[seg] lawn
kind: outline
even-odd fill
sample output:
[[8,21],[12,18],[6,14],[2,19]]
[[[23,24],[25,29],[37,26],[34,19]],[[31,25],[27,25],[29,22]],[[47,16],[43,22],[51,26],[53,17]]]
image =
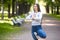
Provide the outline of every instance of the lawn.
[[14,26],[10,24],[6,23],[0,23],[0,38],[1,38],[7,35],[19,32],[21,30],[23,29],[17,26]]
[[58,20],[60,20],[60,15],[52,14],[48,14],[48,15],[57,19]]
[[[6,13],[4,15],[4,20],[1,20],[0,21],[0,40],[6,40],[4,38],[8,36],[12,35],[16,33],[18,33],[23,29],[25,28],[15,25],[17,26],[13,26],[12,23],[11,18],[6,17],[9,15]],[[26,16],[22,15],[21,14],[21,18],[24,18]],[[0,19],[1,19],[1,12],[0,14]],[[13,18],[13,17],[12,16],[12,18]]]

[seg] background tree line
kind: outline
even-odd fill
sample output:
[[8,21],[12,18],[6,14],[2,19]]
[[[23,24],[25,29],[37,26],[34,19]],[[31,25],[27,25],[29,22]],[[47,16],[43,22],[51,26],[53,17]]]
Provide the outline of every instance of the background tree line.
[[[21,14],[29,12],[31,5],[34,4],[35,0],[0,0],[0,11],[2,11],[1,19],[4,19],[4,11],[7,10],[8,12],[8,18],[15,17],[13,16],[21,15]],[[60,2],[59,4],[60,0],[55,0],[54,2],[51,0],[44,0],[42,1],[46,2],[46,7],[45,5],[46,9],[46,12],[49,13],[51,7],[51,13],[54,14],[60,14]],[[12,14],[11,12],[12,10]],[[40,1],[41,0],[39,0],[39,1]]]
[[[13,16],[21,15],[21,14],[29,12],[31,5],[34,4],[35,1],[33,0],[0,0],[0,11],[2,11],[2,16],[1,14],[3,20],[4,18],[4,10],[7,9],[8,13],[8,18],[15,17]],[[11,14],[11,10],[12,8],[12,12]]]
[[46,12],[49,13],[50,9],[49,8],[50,6],[52,14],[60,14],[60,0],[44,0],[45,3],[46,1]]

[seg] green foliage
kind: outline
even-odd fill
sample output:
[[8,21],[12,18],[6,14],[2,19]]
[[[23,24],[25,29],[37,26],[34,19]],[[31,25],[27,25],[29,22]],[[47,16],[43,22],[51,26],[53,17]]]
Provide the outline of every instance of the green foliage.
[[[9,3],[11,6],[12,4],[12,0],[3,0],[4,8],[7,8]],[[0,5],[2,5],[1,2],[0,0]]]
[[36,1],[34,0],[18,0],[18,2],[23,3],[23,2],[27,2],[28,4],[32,4]]
[[0,0],[0,4],[1,4],[1,0]]
[[25,18],[25,15],[23,14],[19,16],[22,18]]
[[45,0],[43,1],[47,3],[45,4],[51,5],[55,5],[53,6],[57,5],[56,6],[58,5],[59,7],[60,3],[60,0],[55,0],[53,3],[52,0]]
[[[6,11],[8,11],[9,8],[8,7],[9,4],[12,7],[12,15],[14,15],[14,12],[16,10],[16,2],[17,2],[17,4],[19,6],[20,9],[17,10],[20,10],[20,9],[22,10],[23,9],[23,10],[28,9],[28,10],[25,11],[22,11],[22,14],[24,12],[25,13],[29,11],[32,4],[34,4],[35,0],[14,0],[12,1],[12,0],[3,0],[4,12],[6,8]],[[14,5],[12,5],[14,3]],[[12,6],[14,6],[13,8]],[[23,9],[23,7],[25,8]],[[0,1],[1,4],[1,1]],[[14,8],[14,11],[13,11]],[[14,2],[13,2],[14,1]],[[2,4],[1,5],[2,5]],[[20,4],[21,4],[21,5]],[[20,5],[20,6],[19,5]],[[22,5],[23,5],[23,6]],[[22,6],[22,7],[21,6]],[[21,7],[21,8],[20,7]],[[22,9],[21,8],[22,8]],[[20,12],[20,11],[19,11]]]
[[45,0],[43,1],[49,4],[53,1],[51,0]]
[[27,0],[27,2],[30,4],[32,4],[36,1],[32,0]]
[[[6,6],[10,3],[11,5],[12,1],[13,0],[3,0],[4,6]],[[1,2],[1,1],[0,0],[0,2]]]
[[[8,17],[8,14],[6,13],[4,13],[4,17]],[[0,13],[0,18],[2,14],[3,13]]]
[[60,6],[60,0],[55,0],[55,4],[56,6]]
[[53,4],[52,0],[44,0],[45,3],[46,1],[46,5],[52,6]]

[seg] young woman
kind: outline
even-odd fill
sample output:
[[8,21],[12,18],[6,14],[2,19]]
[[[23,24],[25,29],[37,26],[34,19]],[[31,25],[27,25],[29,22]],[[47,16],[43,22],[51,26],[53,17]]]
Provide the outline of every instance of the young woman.
[[41,12],[38,4],[36,4],[33,6],[33,10],[35,11],[29,13],[31,14],[25,18],[27,19],[31,19],[32,21],[32,36],[34,40],[38,40],[34,33],[34,32],[38,33],[36,34],[43,39],[47,38],[46,37],[46,34],[42,28],[41,24],[42,20],[42,13]]

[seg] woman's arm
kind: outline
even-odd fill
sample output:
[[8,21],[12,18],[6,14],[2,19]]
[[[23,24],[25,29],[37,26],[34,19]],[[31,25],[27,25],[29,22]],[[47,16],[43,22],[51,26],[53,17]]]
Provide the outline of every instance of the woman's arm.
[[32,15],[28,15],[26,18],[27,20],[31,20],[32,19]]

